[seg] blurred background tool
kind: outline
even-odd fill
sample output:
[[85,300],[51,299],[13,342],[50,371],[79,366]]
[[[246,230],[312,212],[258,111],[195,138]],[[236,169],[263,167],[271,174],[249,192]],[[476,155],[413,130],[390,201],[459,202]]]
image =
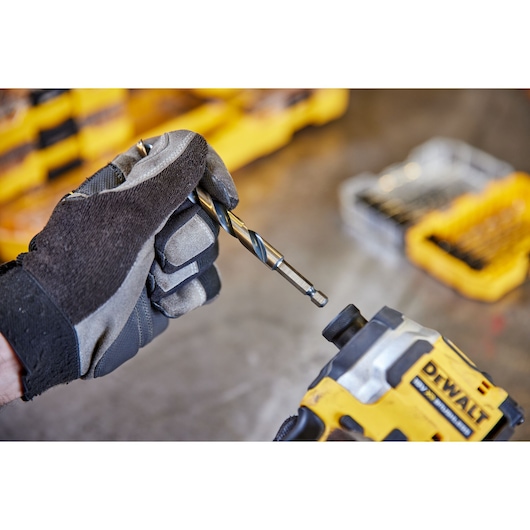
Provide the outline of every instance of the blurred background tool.
[[339,118],[346,112],[350,91],[343,89],[21,89],[0,89],[0,260],[8,261],[24,251],[34,234],[42,230],[54,207],[61,197],[79,185],[85,177],[105,165],[117,154],[126,150],[140,138],[154,137],[171,130],[188,129],[203,135],[220,155],[228,168],[232,172],[287,145],[296,132],[309,126],[319,126]]

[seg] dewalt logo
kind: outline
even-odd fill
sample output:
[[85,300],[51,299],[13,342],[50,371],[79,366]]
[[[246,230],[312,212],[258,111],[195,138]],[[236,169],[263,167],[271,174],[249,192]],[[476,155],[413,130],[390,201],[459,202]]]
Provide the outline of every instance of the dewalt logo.
[[427,376],[436,388],[447,398],[453,403],[456,408],[460,408],[468,417],[472,419],[477,426],[489,417],[472,398],[468,395],[453,381],[433,362],[429,361],[422,369],[422,373]]

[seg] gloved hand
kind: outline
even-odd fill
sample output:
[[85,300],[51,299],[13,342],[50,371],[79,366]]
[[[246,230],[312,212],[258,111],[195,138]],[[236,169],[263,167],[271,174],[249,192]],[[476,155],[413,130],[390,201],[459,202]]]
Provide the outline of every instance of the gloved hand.
[[233,181],[223,162],[202,137],[190,131],[175,131],[146,141],[153,146],[145,158],[136,146],[119,156],[59,202],[44,229],[33,238],[28,252],[0,267],[0,331],[11,345],[23,366],[24,400],[29,400],[53,386],[80,378],[88,378],[106,375],[134,355],[168,326],[168,318],[175,318],[212,300],[220,291],[220,282],[214,263],[218,253],[217,239],[219,228],[200,207],[187,198],[198,185],[231,210],[237,205],[238,197]]

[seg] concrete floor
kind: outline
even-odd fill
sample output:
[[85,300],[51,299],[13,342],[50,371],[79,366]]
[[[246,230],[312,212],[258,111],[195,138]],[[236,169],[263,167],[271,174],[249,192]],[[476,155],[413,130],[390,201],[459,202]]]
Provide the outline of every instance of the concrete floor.
[[[377,173],[390,164],[404,159],[412,148],[434,136],[455,137],[486,151],[523,171],[530,172],[530,95],[519,90],[353,90],[348,114],[331,124],[298,132],[289,145],[233,174],[242,200],[234,212],[278,249],[290,263],[330,297],[328,305],[321,310],[246,251],[237,240],[222,232],[219,265],[223,281],[222,293],[215,302],[171,323],[167,332],[114,373],[99,380],[74,382],[51,390],[30,403],[16,402],[0,411],[0,440],[119,440],[270,441],[285,418],[294,412],[308,385],[337,350],[320,335],[323,328],[346,305],[354,302],[368,319],[385,304],[446,335],[530,413],[530,284],[524,285],[494,305],[467,300],[411,265],[402,256],[376,255],[345,233],[341,225],[337,191],[341,182],[364,171]],[[530,440],[530,420],[516,431],[514,440]],[[493,325],[501,318],[504,328]]]

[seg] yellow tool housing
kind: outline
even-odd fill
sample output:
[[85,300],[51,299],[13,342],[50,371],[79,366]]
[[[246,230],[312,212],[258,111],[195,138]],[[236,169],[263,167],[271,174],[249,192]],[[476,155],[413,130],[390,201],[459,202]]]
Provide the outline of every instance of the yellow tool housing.
[[[360,440],[461,441],[506,440],[512,435],[515,426],[523,422],[523,412],[514,401],[453,344],[435,331],[424,327],[409,319],[397,311],[384,307],[370,321],[350,326],[342,313],[324,331],[325,336],[340,347],[340,351],[323,370],[301,401],[298,422],[290,436],[294,440],[340,440],[346,437]],[[350,310],[355,306],[349,306],[344,311]]]

